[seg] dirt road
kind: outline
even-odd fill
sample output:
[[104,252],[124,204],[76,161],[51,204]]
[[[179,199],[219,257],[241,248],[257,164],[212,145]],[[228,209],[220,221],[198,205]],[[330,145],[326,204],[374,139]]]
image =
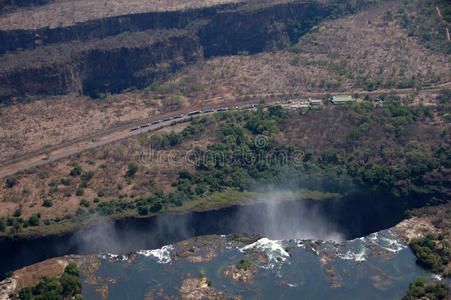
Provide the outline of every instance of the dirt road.
[[443,23],[445,24],[445,27],[447,39],[449,41],[451,40],[449,30],[447,26],[446,28],[447,22],[444,20],[439,7],[437,5],[436,7],[437,13],[440,18],[441,18]]
[[[132,126],[128,125],[124,125],[101,132],[98,136],[89,140],[81,141],[74,141],[70,144],[64,145],[46,153],[33,153],[17,159],[0,167],[0,178],[14,174],[20,171],[61,159],[67,157],[85,150],[97,147],[149,131],[152,131],[170,125],[172,121],[163,122],[133,131],[131,131],[131,128],[145,124],[149,124],[158,120],[183,114],[182,118],[177,119],[177,122],[191,118],[187,115],[190,111],[197,110],[203,110],[210,109],[215,110],[224,106],[212,105],[211,106],[198,108],[189,108],[160,115],[157,117],[136,121]],[[231,103],[228,105],[234,107],[236,106],[244,107],[249,105],[253,101],[241,102]],[[211,113],[201,113],[203,115],[213,114]]]

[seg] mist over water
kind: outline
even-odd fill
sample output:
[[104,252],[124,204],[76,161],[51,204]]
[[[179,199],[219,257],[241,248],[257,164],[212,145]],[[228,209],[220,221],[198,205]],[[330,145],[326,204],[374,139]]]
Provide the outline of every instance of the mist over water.
[[71,242],[77,245],[80,253],[94,253],[103,252],[116,253],[130,251],[135,251],[139,249],[143,249],[159,247],[166,242],[173,242],[189,238],[195,236],[196,231],[191,224],[192,217],[191,213],[186,215],[159,217],[148,219],[139,219],[134,222],[126,222],[105,220],[88,229],[78,232],[72,237]]
[[341,232],[335,222],[328,219],[320,210],[321,203],[310,200],[303,200],[281,201],[276,190],[261,199],[262,203],[240,206],[211,212],[199,213],[192,213],[180,215],[165,215],[148,219],[134,219],[130,222],[124,221],[107,221],[101,222],[90,228],[76,233],[71,240],[71,243],[76,244],[80,253],[88,253],[107,252],[114,253],[156,248],[165,244],[183,240],[191,237],[208,234],[219,234],[242,233],[256,234],[273,239],[308,239],[341,241],[345,239],[345,235]]
[[261,205],[260,209],[254,211],[247,209],[239,209],[237,216],[238,228],[241,228],[241,232],[251,233],[255,233],[271,239],[305,239],[341,241],[345,239],[345,235],[338,231],[337,225],[333,221],[328,221],[327,217],[323,216],[318,207],[319,206],[309,206],[302,200],[296,201],[292,201],[281,204],[276,198],[267,198],[265,203]]

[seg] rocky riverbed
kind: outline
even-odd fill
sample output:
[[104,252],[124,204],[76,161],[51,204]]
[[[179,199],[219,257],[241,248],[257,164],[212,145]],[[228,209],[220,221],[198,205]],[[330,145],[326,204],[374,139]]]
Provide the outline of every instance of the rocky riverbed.
[[196,237],[157,249],[140,251],[124,254],[74,255],[51,259],[14,272],[14,276],[3,281],[0,288],[0,299],[7,299],[8,294],[25,286],[33,284],[43,275],[57,276],[69,262],[77,262],[80,268],[83,285],[83,295],[88,299],[153,299],[157,298],[208,299],[229,298],[233,299],[258,297],[264,299],[292,298],[302,294],[309,299],[323,299],[332,297],[336,299],[398,299],[404,295],[410,283],[420,276],[426,276],[430,281],[442,279],[420,268],[415,262],[416,258],[407,246],[409,239],[423,236],[434,228],[426,219],[416,218],[404,221],[390,229],[377,232],[364,237],[342,242],[311,240],[273,240],[255,235],[240,234],[222,235],[212,235]]

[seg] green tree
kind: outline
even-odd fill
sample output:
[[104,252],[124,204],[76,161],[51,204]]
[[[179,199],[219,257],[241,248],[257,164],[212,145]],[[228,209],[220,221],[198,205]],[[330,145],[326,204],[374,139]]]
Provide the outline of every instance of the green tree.
[[150,208],[150,211],[153,213],[160,211],[162,208],[162,204],[160,202],[156,202],[158,203],[154,203]]
[[68,274],[63,274],[61,278],[61,285],[63,289],[63,295],[66,296],[73,296],[81,291],[81,282],[79,278]]
[[148,206],[139,206],[137,207],[139,215],[143,215],[141,216],[147,215],[149,211]]
[[134,162],[130,162],[128,168],[127,172],[126,173],[126,177],[133,178],[138,170],[139,168],[138,164]]
[[78,164],[75,164],[74,168],[71,170],[69,175],[73,177],[79,176],[81,175],[83,171],[82,167]]
[[20,209],[16,209],[13,215],[15,217],[20,217],[22,214],[22,210],[19,208]]
[[69,263],[65,268],[64,272],[70,275],[77,276],[79,276],[79,271],[77,265],[78,264],[71,262],[73,263]]
[[45,199],[43,202],[42,206],[47,207],[51,207],[53,205],[52,200],[48,199]]
[[426,277],[419,277],[415,282],[411,283],[409,289],[406,294],[402,299],[403,300],[429,299],[434,300],[444,299],[448,295],[449,289],[447,285],[443,283],[434,283],[426,284]]
[[5,182],[6,186],[6,187],[11,188],[17,184],[18,182],[18,178],[15,176],[7,178]]
[[37,214],[33,214],[28,220],[28,224],[31,226],[38,226],[40,222],[39,218]]
[[246,259],[241,259],[237,264],[237,268],[241,270],[249,270],[251,266],[252,265],[250,261]]

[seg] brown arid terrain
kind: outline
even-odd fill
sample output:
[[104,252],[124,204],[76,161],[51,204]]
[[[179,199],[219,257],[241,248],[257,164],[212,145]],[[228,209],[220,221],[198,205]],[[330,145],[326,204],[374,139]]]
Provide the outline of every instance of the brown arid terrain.
[[239,0],[173,0],[166,1],[158,0],[138,0],[128,1],[126,6],[122,1],[107,1],[97,0],[93,1],[79,0],[73,1],[55,1],[39,7],[25,8],[20,8],[6,14],[0,16],[0,30],[27,29],[35,29],[45,27],[55,28],[73,25],[79,22],[84,22],[89,20],[131,14],[158,11],[172,11],[205,7],[222,4],[240,2]]
[[60,148],[64,144],[80,141],[88,141],[113,131],[127,130],[137,124],[137,122],[145,123],[151,120],[157,120],[176,114],[189,112],[198,108],[208,108],[208,106],[226,105],[230,104],[220,98],[212,99],[206,103],[180,97],[173,105],[165,103],[166,99],[155,99],[150,95],[139,93],[128,93],[112,96],[102,99],[95,100],[82,96],[73,95],[57,96],[50,98],[41,99],[28,103],[22,103],[4,108],[0,122],[2,127],[1,139],[1,160],[5,165],[15,159],[30,153],[48,153],[48,151]]
[[[129,200],[146,194],[156,186],[160,189],[168,189],[181,167],[168,163],[167,151],[161,151],[162,155],[164,168],[160,164],[150,165],[145,178],[138,178],[142,189],[128,184],[125,178],[119,174],[125,174],[130,159],[139,162],[141,152],[145,153],[148,149],[148,144],[141,144],[148,139],[150,134],[145,134],[138,138],[130,138],[120,142],[114,143],[81,153],[66,159],[29,170],[25,171],[27,179],[23,178],[21,187],[17,186],[16,192],[10,189],[1,189],[6,193],[5,197],[11,200],[2,203],[2,216],[12,215],[19,206],[23,207],[23,217],[27,218],[35,213],[42,212],[42,196],[50,192],[51,198],[58,201],[41,214],[44,218],[63,217],[68,214],[73,214],[78,207],[81,199],[97,198],[100,192],[104,200],[117,198],[118,186],[122,186],[120,190],[120,195],[128,195],[132,197],[124,196]],[[54,185],[51,181],[59,181],[52,174],[58,174],[63,177],[71,171],[75,162],[87,170],[102,170],[103,175],[99,179],[99,191],[95,188],[87,190],[81,197],[75,195],[76,182],[71,183],[67,186],[58,182]],[[183,123],[174,127],[166,128],[156,131],[151,134],[167,134],[171,131],[179,132],[188,125]],[[191,149],[192,143],[180,147],[180,151],[187,151]],[[22,198],[23,189],[28,190],[26,197]],[[120,177],[114,178],[109,174],[114,174]],[[148,182],[152,177],[153,183]],[[121,160],[122,164],[116,164]]]
[[287,50],[268,52],[255,55],[241,55],[214,58],[188,68],[178,76],[179,80],[188,74],[195,77],[197,82],[210,87],[208,95],[202,95],[208,98],[227,90],[235,96],[241,94],[278,94],[282,93],[302,95],[307,92],[334,91],[364,94],[367,90],[359,82],[359,78],[385,82],[390,79],[397,83],[414,75],[424,86],[439,82],[449,82],[451,63],[447,55],[431,51],[422,46],[415,37],[409,37],[395,21],[385,21],[384,16],[389,9],[395,11],[402,6],[401,1],[387,2],[375,8],[336,20],[325,22],[300,39],[296,45]]
[[[420,43],[416,37],[411,37],[394,21],[386,21],[384,17],[388,10],[396,11],[402,5],[401,1],[386,2],[376,8],[335,20],[325,22],[300,39],[296,45],[287,50],[272,51],[251,55],[235,55],[212,58],[187,66],[170,79],[160,81],[147,90],[110,95],[102,99],[94,99],[74,93],[60,96],[27,96],[24,102],[2,107],[0,125],[2,129],[0,133],[0,160],[4,164],[12,159],[22,157],[30,153],[44,153],[65,144],[76,141],[89,140],[119,126],[159,115],[165,112],[200,107],[208,108],[209,104],[228,104],[236,101],[269,98],[273,95],[288,97],[302,97],[311,92],[322,93],[321,98],[329,93],[340,92],[364,96],[368,91],[367,85],[392,82],[398,84],[415,76],[419,90],[406,91],[418,102],[429,103],[436,95],[423,92],[421,88],[450,81],[451,64],[447,55],[429,50]],[[37,49],[3,57],[4,65],[36,65],[36,57],[41,57],[38,61],[52,61],[60,57],[53,52]],[[395,87],[377,87],[378,93],[391,91]],[[58,2],[53,5],[73,2]],[[54,46],[55,51],[61,51]]]

